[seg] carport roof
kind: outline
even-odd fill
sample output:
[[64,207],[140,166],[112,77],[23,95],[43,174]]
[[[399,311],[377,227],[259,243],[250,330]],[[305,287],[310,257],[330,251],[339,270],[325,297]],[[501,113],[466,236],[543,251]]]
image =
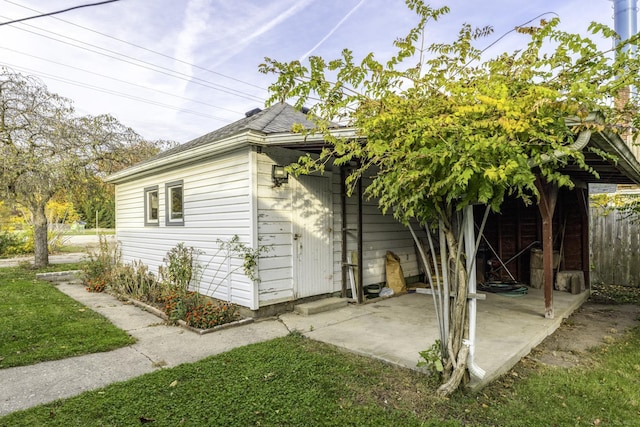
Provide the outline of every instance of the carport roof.
[[[575,181],[581,181],[587,183],[632,184],[640,184],[640,164],[633,151],[625,141],[619,135],[609,131],[600,131],[602,132],[593,133],[587,145],[583,151],[586,163],[598,173],[599,177],[581,169],[576,165],[570,165],[564,168],[564,172],[568,173]],[[613,156],[616,160],[608,160],[589,150],[589,148],[594,148],[608,154]]]

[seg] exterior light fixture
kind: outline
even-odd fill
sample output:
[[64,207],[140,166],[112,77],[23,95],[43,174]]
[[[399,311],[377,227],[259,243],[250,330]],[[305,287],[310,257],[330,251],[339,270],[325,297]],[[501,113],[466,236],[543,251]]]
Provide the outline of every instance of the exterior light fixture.
[[272,179],[274,183],[274,186],[278,187],[283,183],[287,183],[288,181],[288,173],[285,169],[285,166],[279,165],[274,165],[276,164],[272,165]]

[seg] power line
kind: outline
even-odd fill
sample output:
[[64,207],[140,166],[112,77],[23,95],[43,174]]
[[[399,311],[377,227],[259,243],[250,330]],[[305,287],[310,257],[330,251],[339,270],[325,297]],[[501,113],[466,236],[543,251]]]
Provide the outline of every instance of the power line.
[[[61,18],[53,17],[55,19],[76,27],[117,41],[140,49],[163,57],[192,67],[228,79],[262,90],[267,91],[264,87],[259,86],[252,83],[241,80],[197,65],[148,48],[130,42],[92,29]],[[40,11],[14,2],[10,0],[3,0],[8,3],[39,13]]]
[[1,23],[0,22],[0,26],[8,25],[42,17],[50,16],[67,12],[73,10],[88,7],[96,6],[121,1],[119,0],[105,0],[107,1],[96,2],[98,3],[85,4],[72,7],[65,9],[47,13],[42,13],[37,15],[24,18],[17,19]]
[[123,92],[107,89],[97,86],[75,81],[62,77],[42,72],[25,67],[16,66],[5,62],[0,62],[1,65],[17,70],[21,70],[39,76],[45,76],[50,79],[71,85],[88,89],[116,96],[141,102],[165,108],[176,111],[191,114],[228,123],[232,120],[211,115],[193,110],[185,109],[171,105],[128,94]]
[[500,37],[490,44],[483,49],[480,53],[483,53],[495,45],[511,33],[517,31],[517,29],[526,25],[548,14],[552,14],[559,18],[559,15],[552,11],[548,11],[550,12],[545,12],[540,14],[526,22],[517,26],[510,30],[503,33]]
[[194,99],[174,94],[146,86],[110,76],[93,71],[52,60],[38,56],[29,54],[5,47],[0,46],[1,49],[50,63],[90,74],[100,77],[137,87],[180,99],[218,109],[241,115],[244,113],[241,112],[218,106]]
[[[264,99],[252,94],[237,90],[226,86],[213,83],[206,80],[191,76],[185,73],[180,72],[126,55],[121,53],[98,46],[57,33],[27,24],[23,25],[70,40],[74,42],[86,45],[95,49],[92,49],[62,40],[20,27],[14,27],[16,29],[42,37],[94,53],[139,67],[206,87],[225,93],[247,99],[253,101],[263,102]],[[112,55],[98,51],[100,50],[111,53]],[[119,56],[127,59],[118,58]]]

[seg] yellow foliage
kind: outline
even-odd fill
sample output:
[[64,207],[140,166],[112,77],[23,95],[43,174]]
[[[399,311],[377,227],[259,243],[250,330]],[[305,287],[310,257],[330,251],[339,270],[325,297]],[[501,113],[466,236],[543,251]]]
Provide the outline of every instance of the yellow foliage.
[[[21,230],[30,225],[31,221],[31,216],[28,210],[22,206],[18,205],[12,208],[8,206],[2,201],[0,201],[0,230],[5,231],[12,231]],[[64,223],[69,224],[80,220],[80,216],[75,209],[73,203],[69,202],[63,202],[52,200],[46,204],[45,213],[50,224],[57,223]]]
[[509,134],[526,131],[528,128],[528,122],[520,120],[516,120],[508,118],[503,116],[498,119],[498,122],[502,129]]
[[499,173],[496,167],[494,166],[493,166],[485,170],[484,174],[489,180],[493,181],[497,181],[499,177]]
[[54,200],[52,200],[47,203],[45,211],[47,218],[49,223],[67,223],[67,224],[79,221],[80,217],[76,211],[72,202],[61,202]]

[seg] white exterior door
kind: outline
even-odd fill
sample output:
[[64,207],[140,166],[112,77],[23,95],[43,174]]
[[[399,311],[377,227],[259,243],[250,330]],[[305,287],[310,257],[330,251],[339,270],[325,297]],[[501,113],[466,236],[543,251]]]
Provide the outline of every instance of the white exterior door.
[[292,229],[294,260],[294,290],[296,298],[300,298],[332,292],[333,286],[333,270],[332,265],[333,259],[332,228],[333,224],[331,180],[329,176],[301,176],[296,178],[293,196],[293,214]]

